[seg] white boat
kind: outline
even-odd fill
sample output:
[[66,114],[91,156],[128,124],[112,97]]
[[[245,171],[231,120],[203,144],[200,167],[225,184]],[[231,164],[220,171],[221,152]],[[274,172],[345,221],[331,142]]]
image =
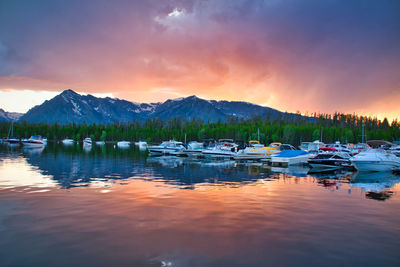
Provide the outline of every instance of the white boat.
[[139,140],[141,141],[135,142],[136,147],[137,146],[142,147],[147,147],[147,142],[143,140]]
[[384,150],[378,149],[371,149],[360,153],[356,155],[350,159],[355,168],[360,171],[371,171],[369,172],[378,171],[395,171],[400,170],[400,159],[393,154]]
[[96,141],[95,144],[99,146],[101,146],[105,145],[105,141]]
[[215,145],[215,146],[210,147],[202,151],[202,155],[206,156],[207,157],[231,157],[233,158],[237,153],[237,151],[238,145],[234,143],[232,139],[220,139]]
[[370,147],[368,144],[364,143],[359,143],[352,146],[350,150],[351,150],[351,154],[354,155],[355,155],[361,152],[366,151],[371,148]]
[[130,142],[128,141],[121,141],[117,142],[117,147],[120,148],[129,148],[130,146]]
[[388,150],[397,156],[400,157],[400,145],[396,145],[398,146],[393,146]]
[[40,135],[35,135],[33,136],[32,136],[28,139],[24,139],[22,140],[22,144],[26,147],[42,147],[46,145],[46,143]]
[[299,147],[300,149],[305,151],[309,153],[318,153],[320,148],[324,147],[325,145],[324,143],[319,141],[320,140],[316,140],[312,142],[302,142],[300,146]]
[[284,150],[271,156],[271,163],[273,167],[277,167],[282,166],[286,167],[287,166],[303,164],[307,163],[310,157],[310,154],[305,151],[301,150]]
[[74,144],[74,140],[73,139],[69,139],[67,138],[62,140],[63,145],[73,145]]
[[280,148],[276,147],[267,147],[262,144],[259,143],[259,141],[251,140],[253,141],[249,141],[249,147],[248,145],[245,149],[239,150],[239,151],[234,157],[235,160],[255,160],[270,159],[272,154],[278,153]]
[[347,145],[343,144],[342,144],[338,141],[333,144],[328,144],[323,147],[319,149],[320,151],[331,152],[340,152],[347,153],[351,154],[351,150],[349,149]]
[[191,141],[187,144],[187,148],[182,151],[181,153],[182,155],[191,156],[200,155],[205,148],[204,145],[204,143],[195,141]]
[[8,138],[3,141],[5,142],[10,146],[19,146],[20,144],[20,139],[12,137]]
[[88,137],[84,139],[83,142],[83,146],[86,147],[84,146],[88,147],[86,146],[92,146],[92,142],[91,138]]
[[185,148],[182,142],[174,141],[175,140],[171,140],[169,141],[165,141],[160,144],[161,145],[152,146],[148,146],[148,151],[152,154],[158,154],[163,155],[161,154],[172,155],[177,155],[182,151],[185,149]]

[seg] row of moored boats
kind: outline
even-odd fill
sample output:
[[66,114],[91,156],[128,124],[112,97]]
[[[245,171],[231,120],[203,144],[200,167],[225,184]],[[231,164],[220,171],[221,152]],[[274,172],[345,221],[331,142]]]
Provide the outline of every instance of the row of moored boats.
[[255,140],[251,141],[245,146],[240,146],[230,139],[221,139],[215,142],[212,138],[202,142],[192,141],[187,144],[177,141],[172,140],[163,142],[161,144],[147,147],[150,155],[170,155],[203,158],[225,158],[237,160],[255,160],[259,161],[270,162],[272,166],[279,167],[286,167],[291,165],[308,164],[312,171],[316,172],[337,170],[343,168],[352,168],[362,171],[400,171],[400,146],[373,148],[367,144],[346,145],[339,142],[332,144],[325,144],[318,141],[302,143],[299,150],[289,144],[273,143],[266,146]]

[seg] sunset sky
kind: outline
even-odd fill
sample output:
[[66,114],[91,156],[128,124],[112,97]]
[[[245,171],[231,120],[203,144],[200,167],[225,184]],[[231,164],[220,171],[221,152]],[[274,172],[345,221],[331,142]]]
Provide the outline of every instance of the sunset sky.
[[25,1],[0,0],[0,107],[8,111],[26,112],[29,108],[44,101],[69,88],[81,93],[109,96],[140,102],[155,102],[184,96],[195,95],[207,99],[247,101],[285,111],[318,112],[332,113],[336,111],[393,118],[400,117],[400,0],[325,0],[205,1],[184,0],[178,1],[156,0],[152,1],[58,0]]

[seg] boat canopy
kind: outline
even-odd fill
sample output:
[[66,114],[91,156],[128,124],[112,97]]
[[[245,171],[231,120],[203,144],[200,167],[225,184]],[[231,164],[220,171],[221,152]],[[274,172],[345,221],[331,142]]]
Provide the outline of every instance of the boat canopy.
[[379,147],[383,145],[386,145],[393,146],[394,144],[390,142],[383,140],[370,140],[366,142],[368,143],[367,144],[372,147]]
[[305,151],[301,150],[286,150],[282,151],[276,156],[281,157],[294,157],[302,155],[304,155],[309,154]]

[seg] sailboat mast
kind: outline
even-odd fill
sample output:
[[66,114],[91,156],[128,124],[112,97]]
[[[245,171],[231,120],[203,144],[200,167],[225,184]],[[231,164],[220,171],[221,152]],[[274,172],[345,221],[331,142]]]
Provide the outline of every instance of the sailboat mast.
[[[13,122],[14,122],[12,119],[10,129],[9,130],[7,139],[10,139],[8,138],[13,137]],[[10,134],[11,132],[11,136]]]

